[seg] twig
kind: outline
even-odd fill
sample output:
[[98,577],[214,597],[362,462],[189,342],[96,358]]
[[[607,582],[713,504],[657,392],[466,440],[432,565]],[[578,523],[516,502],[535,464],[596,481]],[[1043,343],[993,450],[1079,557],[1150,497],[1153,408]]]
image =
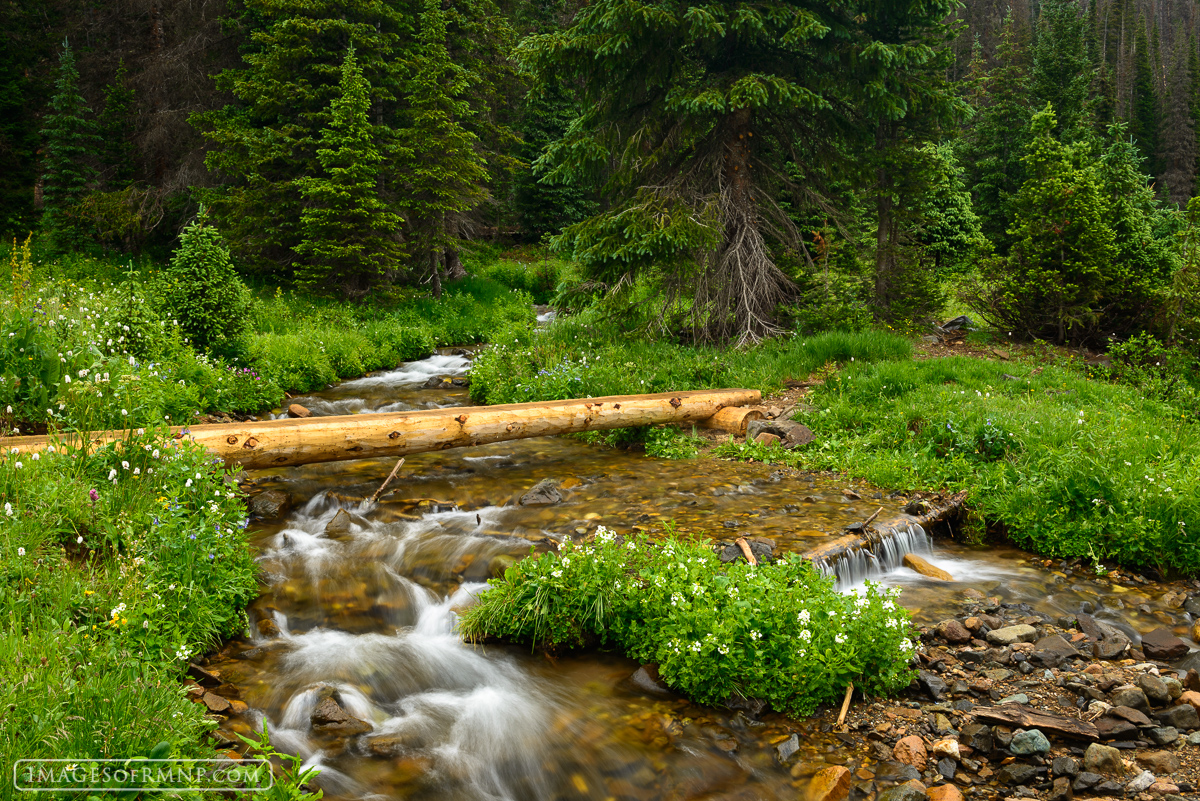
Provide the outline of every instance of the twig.
[[850,682],[847,687],[846,691],[837,720],[837,726],[843,726],[851,701],[854,688],[853,682]]
[[750,565],[757,566],[758,563],[756,558],[753,554],[748,542],[744,537],[740,537],[735,540],[735,543],[739,546]]
[[864,530],[876,519],[883,509],[882,505],[871,515],[863,522],[863,528]]
[[774,416],[774,420],[782,420],[786,419],[789,414],[793,412],[796,408],[798,404],[793,403],[778,414]]
[[401,466],[404,464],[404,459],[402,456],[398,461],[388,476],[371,498],[371,502],[375,503],[396,475]]

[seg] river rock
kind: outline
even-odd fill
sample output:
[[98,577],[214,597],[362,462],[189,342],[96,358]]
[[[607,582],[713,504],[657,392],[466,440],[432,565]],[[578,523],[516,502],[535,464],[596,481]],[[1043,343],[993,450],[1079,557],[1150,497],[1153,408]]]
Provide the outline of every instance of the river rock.
[[1033,642],[1037,637],[1037,631],[1033,626],[1025,624],[1019,624],[992,630],[986,635],[988,642],[1000,646],[1010,646],[1019,642]]
[[1158,779],[1147,788],[1146,792],[1153,796],[1166,796],[1167,801],[1184,801],[1183,796],[1177,795],[1180,791],[1179,786],[1165,779]]
[[1200,708],[1200,692],[1192,690],[1185,691],[1179,696],[1178,701],[1195,707]]
[[352,520],[351,515],[344,509],[340,509],[325,527],[325,536],[332,538],[336,538],[348,535],[350,531]]
[[977,723],[971,723],[961,728],[959,739],[961,744],[969,747],[978,754],[986,755],[992,751],[994,746],[992,731],[989,726]]
[[1104,740],[1125,740],[1137,737],[1138,733],[1138,727],[1126,720],[1108,716],[1097,719],[1094,724],[1099,737]]
[[563,496],[559,488],[560,482],[554,479],[544,479],[534,486],[520,498],[519,504],[523,506],[537,506],[554,505],[563,502]]
[[955,619],[949,619],[939,623],[936,629],[937,636],[949,643],[954,644],[960,644],[968,642],[972,639],[971,633],[962,623]]
[[767,433],[772,435],[782,441],[785,447],[792,448],[803,446],[815,441],[816,437],[808,427],[796,422],[780,420],[754,420],[747,423],[746,436],[748,440],[757,440],[760,434]]
[[1072,797],[1072,793],[1071,780],[1066,777],[1059,777],[1054,779],[1050,790],[1047,797],[1049,801],[1066,801]]
[[961,759],[960,743],[956,740],[948,738],[944,738],[933,743],[931,747],[932,753],[939,758],[946,757],[956,760]]
[[1143,690],[1137,687],[1129,686],[1115,690],[1110,697],[1110,701],[1114,707],[1128,707],[1139,710],[1145,710],[1149,708],[1148,701]]
[[778,436],[769,432],[760,432],[754,439],[755,443],[766,445],[776,444],[783,440]]
[[1139,793],[1150,787],[1154,782],[1156,778],[1151,771],[1146,770],[1125,785],[1125,789],[1126,793]]
[[1029,661],[1037,665],[1050,668],[1057,667],[1069,658],[1079,657],[1078,651],[1060,635],[1056,634],[1041,639],[1037,641]]
[[320,701],[313,710],[310,716],[313,731],[321,733],[334,734],[342,736],[352,736],[373,730],[373,725],[352,716],[343,709],[332,696],[327,696]]
[[1172,727],[1151,727],[1144,732],[1145,737],[1156,745],[1165,746],[1175,743],[1180,737],[1178,730]]
[[251,515],[262,520],[271,520],[280,517],[290,509],[292,504],[292,499],[290,494],[280,490],[267,490],[250,497],[248,504],[248,508]]
[[944,581],[954,581],[954,578],[947,572],[931,564],[923,558],[913,553],[909,553],[904,556],[902,561],[903,565],[924,576]]
[[1156,774],[1164,775],[1173,773],[1179,770],[1180,764],[1179,759],[1174,755],[1166,751],[1150,751],[1137,754],[1136,761]]
[[264,637],[271,639],[278,637],[282,634],[276,621],[270,618],[260,618],[256,623],[256,627],[259,633]]
[[893,748],[893,758],[898,762],[915,767],[918,771],[923,771],[927,763],[927,752],[923,740],[918,735],[910,735],[900,739]]
[[924,801],[927,797],[926,792],[919,789],[908,783],[897,785],[885,790],[877,796],[878,801]]
[[1078,775],[1080,771],[1079,764],[1074,758],[1067,756],[1054,757],[1052,764],[1052,772],[1057,776],[1063,776],[1074,777]]
[[954,785],[948,784],[943,784],[928,789],[926,794],[930,801],[963,801],[963,795]]
[[1138,710],[1127,706],[1116,706],[1109,708],[1106,712],[1107,716],[1122,719],[1131,723],[1139,727],[1152,727],[1154,724],[1145,714]]
[[807,788],[805,794],[806,801],[844,801],[849,795],[852,784],[850,771],[846,767],[836,765],[820,770],[814,775]]
[[643,691],[664,695],[671,694],[671,690],[661,679],[657,664],[647,664],[639,667],[630,677],[630,682]]
[[498,554],[489,561],[488,568],[488,573],[491,578],[500,578],[504,576],[506,570],[518,562],[515,556],[508,554]]
[[1170,726],[1182,731],[1189,731],[1200,728],[1200,718],[1197,714],[1196,708],[1188,704],[1181,704],[1157,713],[1154,717],[1164,726]]
[[1049,753],[1051,745],[1048,739],[1037,729],[1015,732],[1009,745],[1009,749],[1014,755],[1025,756],[1036,754],[1043,755]]
[[226,698],[211,692],[205,692],[202,698],[204,704],[210,712],[218,713],[227,712],[230,708],[230,703]]
[[1080,773],[1075,779],[1072,786],[1075,791],[1085,791],[1093,788],[1103,781],[1103,776],[1097,773],[1084,771]]
[[297,403],[292,403],[287,410],[287,414],[289,418],[296,418],[301,419],[311,417],[311,411],[307,408]]
[[1170,662],[1180,659],[1187,655],[1189,648],[1187,644],[1165,627],[1160,627],[1142,636],[1142,649],[1147,658],[1157,660]]
[[1173,676],[1165,676],[1161,678],[1167,687],[1170,699],[1175,700],[1181,697],[1184,690],[1181,682]]
[[1084,756],[1083,765],[1084,771],[1093,773],[1115,775],[1122,775],[1125,771],[1120,751],[1115,748],[1097,743],[1093,743],[1088,746]]
[[791,736],[776,746],[777,755],[781,763],[785,763],[800,750],[800,744],[798,736],[794,732]]
[[1183,681],[1183,686],[1185,690],[1195,691],[1200,692],[1200,672],[1194,668],[1190,668],[1187,672]]
[[924,691],[936,702],[941,701],[949,690],[946,682],[937,675],[928,671],[922,670],[918,672],[918,681]]
[[1158,706],[1164,705],[1171,700],[1169,691],[1164,681],[1159,677],[1149,673],[1145,673],[1138,677],[1137,683],[1144,693],[1151,704]]
[[1020,785],[1029,783],[1035,779],[1038,771],[1034,766],[1017,762],[1005,766],[997,772],[996,777],[1001,784],[1014,785]]

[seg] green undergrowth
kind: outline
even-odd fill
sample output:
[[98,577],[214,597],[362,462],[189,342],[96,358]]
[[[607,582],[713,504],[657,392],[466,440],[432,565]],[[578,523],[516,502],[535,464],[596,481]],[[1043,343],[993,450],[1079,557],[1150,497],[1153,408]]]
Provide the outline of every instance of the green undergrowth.
[[794,451],[752,443],[721,445],[715,455],[786,464],[804,469],[843,471],[884,487],[907,489],[947,488],[968,490],[977,517],[1000,528],[1018,545],[1045,555],[1115,560],[1126,565],[1200,573],[1200,470],[1194,457],[1200,448],[1200,427],[1193,410],[1149,396],[1139,387],[1092,379],[1081,369],[1051,364],[1043,367],[957,357],[923,361],[858,362],[845,366],[806,399],[807,408],[794,417],[815,431],[816,442]]
[[131,436],[88,455],[59,448],[38,455],[7,453],[0,457],[0,700],[0,752],[24,758],[47,757],[85,760],[143,755],[165,740],[174,756],[211,756],[200,735],[212,727],[201,705],[189,702],[180,681],[189,656],[245,629],[244,605],[257,594],[257,570],[244,535],[245,506],[221,466],[195,447],[149,433]]
[[910,684],[912,647],[908,613],[893,602],[894,593],[871,585],[861,593],[841,594],[807,562],[793,554],[778,562],[754,567],[742,562],[723,565],[706,545],[669,538],[653,542],[641,535],[622,540],[601,526],[592,542],[580,545],[565,541],[560,551],[531,556],[508,568],[502,578],[494,579],[460,618],[460,630],[470,639],[497,637],[547,649],[563,649],[595,644],[616,649],[639,661],[655,663],[669,686],[702,703],[715,704],[736,696],[765,699],[775,708],[796,715],[810,715],[820,703],[839,700],[851,680],[868,695],[889,695]]

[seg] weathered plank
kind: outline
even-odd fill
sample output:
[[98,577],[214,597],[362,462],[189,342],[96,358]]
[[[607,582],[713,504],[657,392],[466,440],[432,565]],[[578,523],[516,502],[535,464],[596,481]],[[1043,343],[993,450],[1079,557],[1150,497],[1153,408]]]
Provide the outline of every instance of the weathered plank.
[[976,720],[993,724],[1002,724],[1027,729],[1036,728],[1048,735],[1056,735],[1070,739],[1094,741],[1099,740],[1099,732],[1096,726],[1089,722],[1050,713],[1032,710],[1018,704],[1004,704],[1000,706],[977,708],[973,712]]

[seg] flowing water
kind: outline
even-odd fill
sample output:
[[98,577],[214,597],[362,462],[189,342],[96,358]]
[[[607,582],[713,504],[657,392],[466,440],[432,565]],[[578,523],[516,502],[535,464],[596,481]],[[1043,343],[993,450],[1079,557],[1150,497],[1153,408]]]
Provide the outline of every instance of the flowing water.
[[[467,646],[455,633],[455,609],[467,604],[505,560],[591,533],[600,523],[621,532],[659,529],[669,520],[682,533],[705,532],[715,540],[767,536],[782,550],[802,550],[822,544],[882,507],[881,520],[900,518],[904,499],[859,486],[857,500],[844,495],[846,480],[713,460],[663,461],[559,438],[541,438],[408,457],[392,489],[377,503],[366,502],[393,468],[391,460],[367,460],[261,471],[252,478],[259,487],[288,491],[295,503],[287,518],[252,531],[268,584],[249,612],[254,638],[228,646],[214,665],[225,682],[235,684],[252,712],[225,724],[226,731],[243,733],[265,720],[278,747],[322,768],[318,781],[329,797],[436,799],[793,799],[807,776],[829,763],[846,764],[862,781],[886,777],[887,767],[846,749],[840,739],[810,723],[698,706],[630,679],[638,664],[616,656],[589,652],[552,660],[520,648]],[[1058,615],[1073,612],[1088,600],[1132,632],[1161,624],[1158,613],[1185,627],[1187,616],[1155,607],[1156,599],[1138,594],[1118,611],[1113,589],[1100,580],[1066,580],[1018,551],[978,551],[934,543],[918,528],[904,528],[872,558],[860,555],[836,566],[843,586],[874,578],[905,587],[902,599],[924,623],[950,615],[961,595],[898,566],[905,551],[919,551],[960,579],[956,591],[969,586]],[[466,389],[425,389],[429,377],[464,375],[470,363],[465,353],[445,353],[295,400],[320,416],[467,404]],[[559,479],[565,499],[555,506],[520,506],[519,496],[545,477]],[[803,757],[789,771],[776,760],[775,743],[799,733]],[[363,724],[328,719],[330,699]]]

